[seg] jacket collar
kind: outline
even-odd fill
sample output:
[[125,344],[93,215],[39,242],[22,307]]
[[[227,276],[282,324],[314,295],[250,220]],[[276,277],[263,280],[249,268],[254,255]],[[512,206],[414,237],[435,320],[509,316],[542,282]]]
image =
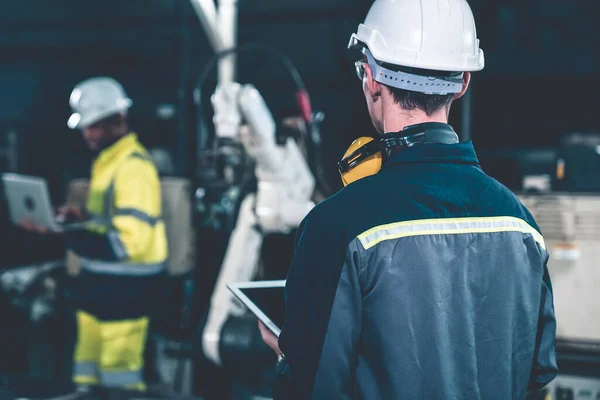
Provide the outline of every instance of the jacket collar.
[[111,145],[100,152],[96,160],[96,164],[102,164],[109,163],[114,160],[119,158],[121,155],[130,153],[132,148],[134,148],[137,143],[137,135],[133,132],[124,136]]
[[[479,163],[471,140],[463,143],[451,144],[428,143],[409,148],[404,148],[394,152],[388,156],[383,165],[383,169],[395,164],[406,163],[457,163],[478,165]],[[437,131],[445,131],[454,133],[453,128],[449,124],[433,123],[420,124],[426,132],[434,130]]]

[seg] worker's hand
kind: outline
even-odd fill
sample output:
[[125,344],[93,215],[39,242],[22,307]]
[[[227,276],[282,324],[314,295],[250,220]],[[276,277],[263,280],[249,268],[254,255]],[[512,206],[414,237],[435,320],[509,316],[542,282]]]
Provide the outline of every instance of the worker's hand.
[[263,340],[276,354],[278,357],[282,352],[278,346],[278,339],[259,319],[258,326]]
[[38,225],[31,221],[27,220],[19,223],[18,226],[23,229],[30,232],[34,232],[40,234],[44,234],[44,235],[49,233],[48,229],[45,228]]
[[80,207],[69,205],[64,206],[60,207],[57,213],[57,220],[61,222],[80,221],[85,219],[85,215],[83,211]]

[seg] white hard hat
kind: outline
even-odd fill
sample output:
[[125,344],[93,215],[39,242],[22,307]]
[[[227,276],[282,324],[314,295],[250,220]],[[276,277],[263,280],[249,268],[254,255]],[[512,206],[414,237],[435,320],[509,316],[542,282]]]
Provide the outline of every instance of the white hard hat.
[[466,0],[375,0],[364,23],[359,25],[358,31],[351,38],[349,47],[366,46],[374,59],[379,63],[386,63],[398,66],[438,71],[455,72],[481,71],[485,66],[484,54],[479,46],[473,14]]
[[132,101],[127,96],[121,84],[112,78],[104,77],[95,77],[87,80],[77,85],[74,89],[70,97],[70,103],[73,113],[67,123],[68,127],[72,129],[80,129],[95,123],[103,119],[116,114],[126,114],[127,110],[131,107]]

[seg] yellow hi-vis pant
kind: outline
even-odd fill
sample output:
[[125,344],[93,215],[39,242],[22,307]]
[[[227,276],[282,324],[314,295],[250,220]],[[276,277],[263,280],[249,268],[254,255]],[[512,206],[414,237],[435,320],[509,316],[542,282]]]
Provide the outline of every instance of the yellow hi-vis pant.
[[148,326],[148,318],[144,317],[139,319],[107,322],[98,320],[94,316],[82,311],[77,311],[77,341],[75,349],[73,379],[75,383],[80,384],[97,385],[138,390],[145,390],[142,373],[143,369],[143,357]]

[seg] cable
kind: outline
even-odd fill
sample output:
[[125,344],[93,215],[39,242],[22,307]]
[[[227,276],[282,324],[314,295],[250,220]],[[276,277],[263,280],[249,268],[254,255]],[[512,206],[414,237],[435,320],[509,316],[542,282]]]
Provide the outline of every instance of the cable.
[[233,48],[225,50],[215,54],[208,62],[199,77],[196,87],[201,90],[203,85],[211,71],[215,68],[217,62],[221,59],[229,55],[238,54],[249,51],[262,51],[268,53],[281,61],[287,69],[296,85],[298,90],[306,90],[304,82],[299,72],[287,55],[275,48],[261,43],[249,43]]
[[[202,105],[202,89],[209,75],[216,66],[218,61],[225,57],[236,54],[252,51],[261,51],[270,55],[279,60],[284,66],[290,75],[296,86],[296,98],[302,117],[307,124],[311,124],[313,119],[310,99],[303,80],[298,70],[289,57],[279,50],[270,46],[259,43],[250,43],[216,53],[206,64],[197,81],[195,88],[197,92],[195,94],[195,99],[197,106],[197,113],[199,120],[198,132],[202,134],[206,132],[206,127],[204,123]],[[200,144],[201,138],[198,139]]]
[[298,70],[293,63],[290,58],[281,51],[271,46],[260,43],[249,43],[242,45],[216,53],[207,63],[198,78],[194,92],[198,121],[197,131],[198,133],[197,141],[200,148],[205,148],[205,140],[208,136],[208,130],[204,118],[204,113],[202,107],[202,89],[209,75],[216,66],[218,61],[227,56],[253,51],[266,53],[279,60],[284,66],[288,72],[296,87],[296,100],[302,118],[306,124],[310,146],[309,149],[313,156],[308,158],[314,163],[313,168],[316,178],[327,193],[332,193],[320,165],[320,144],[314,141],[310,132],[314,129],[313,124],[317,124],[321,121],[314,121],[310,98],[304,82]]

